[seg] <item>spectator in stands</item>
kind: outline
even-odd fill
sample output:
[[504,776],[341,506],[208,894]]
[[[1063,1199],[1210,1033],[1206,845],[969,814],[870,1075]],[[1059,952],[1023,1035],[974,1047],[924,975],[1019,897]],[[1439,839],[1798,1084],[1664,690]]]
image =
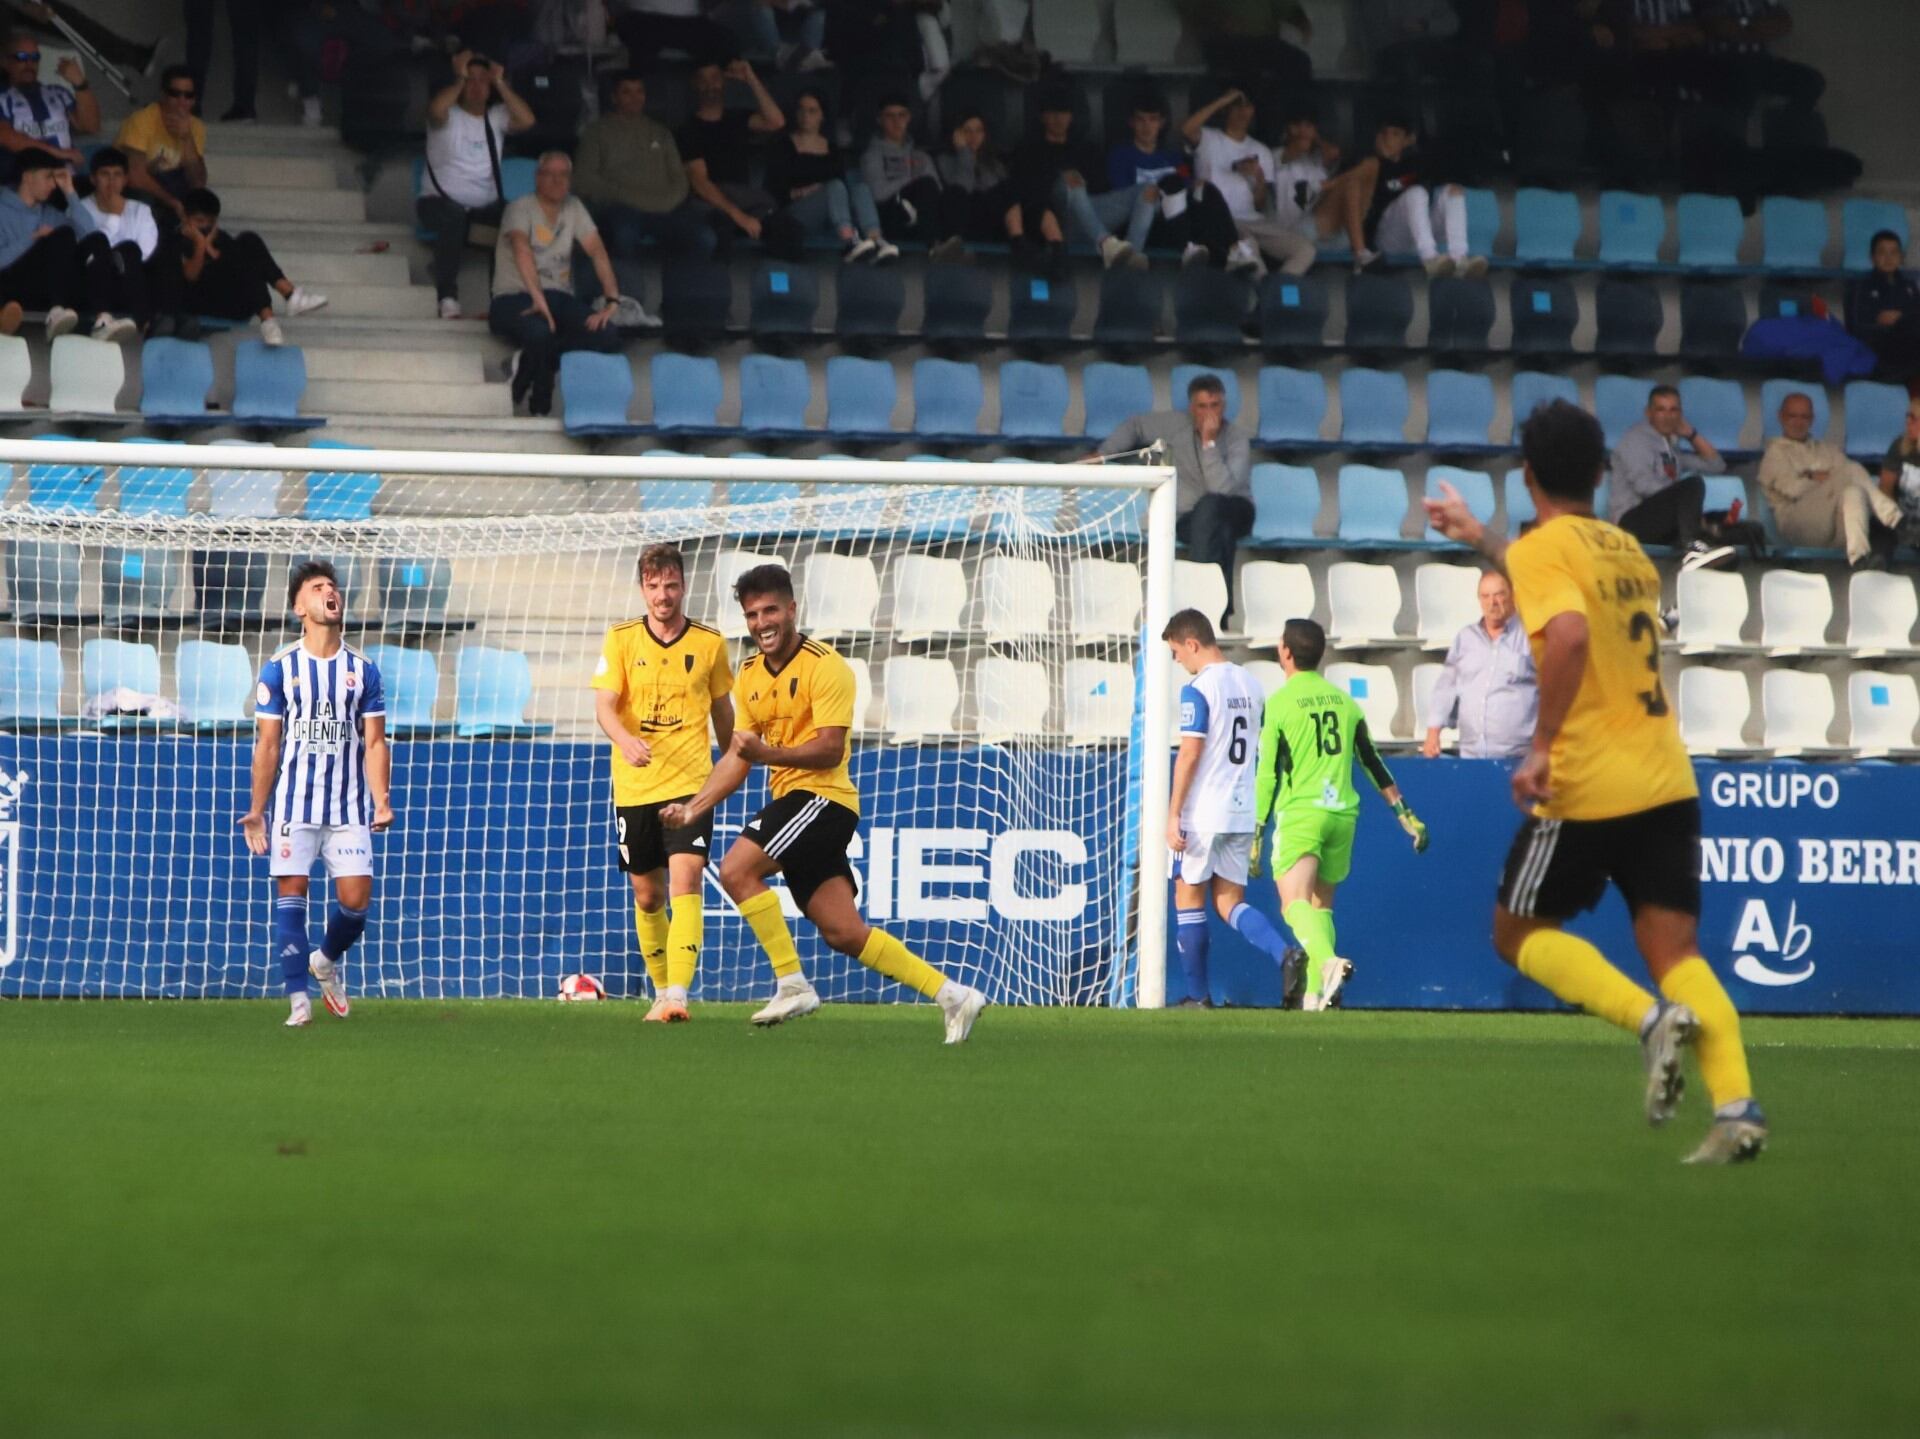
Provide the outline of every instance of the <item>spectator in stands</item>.
[[1235,553],[1239,541],[1251,531],[1255,513],[1251,495],[1249,438],[1225,418],[1225,387],[1217,375],[1196,375],[1188,385],[1188,408],[1135,415],[1123,423],[1101,444],[1097,457],[1137,451],[1159,441],[1166,444],[1167,460],[1176,470],[1177,538],[1193,561],[1219,564],[1226,578],[1230,603],[1221,624],[1231,618]]
[[1815,409],[1809,396],[1796,390],[1784,396],[1778,413],[1782,434],[1768,442],[1757,473],[1760,486],[1772,506],[1781,537],[1789,545],[1828,549],[1844,546],[1851,568],[1884,568],[1884,562],[1870,544],[1870,516],[1891,531],[1900,526],[1900,508],[1892,497],[1884,493],[1861,465],[1849,459],[1838,445],[1811,437]]
[[1902,434],[1893,441],[1882,464],[1880,475],[1880,491],[1895,501],[1900,511],[1898,542],[1914,549],[1920,549],[1920,398],[1910,399]]
[[584,126],[576,155],[572,190],[589,207],[613,255],[632,258],[649,239],[668,252],[710,254],[716,241],[711,229],[689,205],[690,187],[677,142],[671,130],[645,113],[647,94],[644,78],[636,71],[619,74],[613,85],[612,110]]
[[1016,248],[1025,248],[1024,215],[1013,194],[1008,167],[993,145],[984,116],[977,109],[962,113],[950,132],[949,146],[934,158],[939,187],[941,239],[934,245],[930,257],[937,260],[960,258],[967,242],[996,242],[1009,239]]
[[1239,235],[1225,265],[1231,271],[1264,272],[1263,253],[1277,262],[1285,274],[1302,274],[1312,267],[1316,251],[1314,239],[1302,230],[1275,217],[1273,187],[1278,175],[1272,150],[1250,134],[1256,108],[1243,90],[1235,87],[1193,112],[1184,124],[1183,135],[1194,151],[1192,165],[1195,181],[1220,192]]
[[344,47],[356,72],[363,76],[389,68],[408,52],[408,39],[383,23],[378,14],[351,0],[306,0],[289,11],[281,22],[283,40],[302,107],[301,125],[314,129],[323,123],[320,89],[323,75],[323,60],[330,45]]
[[[256,121],[256,100],[262,20],[267,8],[260,0],[226,0],[231,47],[233,101],[221,118],[223,122]],[[203,94],[213,47],[215,0],[184,0],[186,27],[186,62]]]
[[[1416,253],[1428,276],[1483,276],[1488,268],[1486,258],[1469,254],[1465,193],[1459,185],[1436,184],[1431,191],[1422,181],[1423,165],[1416,149],[1417,136],[1410,118],[1391,114],[1377,127],[1372,153],[1323,189],[1322,202],[1344,218],[1355,249],[1355,268],[1364,269],[1386,253]],[[1435,232],[1445,244],[1446,253],[1441,255]]]
[[[16,178],[12,187],[0,191],[0,331],[10,334],[18,331],[22,309],[45,310],[48,339],[71,332],[79,320],[75,308],[81,289],[80,239],[93,231],[93,217],[75,199],[70,170],[65,161],[45,150],[29,149],[15,154]],[[57,190],[70,202],[63,208],[48,203]]]
[[460,319],[458,288],[460,262],[473,224],[497,224],[504,202],[500,163],[506,135],[528,130],[536,123],[533,111],[509,86],[503,65],[465,49],[452,57],[453,80],[432,96],[428,103],[425,163],[415,209],[420,225],[433,233],[431,268],[441,319]]
[[1359,0],[1360,29],[1376,76],[1403,84],[1416,85],[1424,78],[1445,77],[1445,82],[1457,86],[1464,78],[1459,67],[1479,58],[1457,42],[1461,20],[1451,0]]
[[628,51],[629,64],[643,74],[656,66],[662,49],[676,49],[699,62],[728,63],[738,55],[739,47],[734,32],[712,18],[708,12],[716,8],[713,0],[623,0],[622,11],[615,20],[615,28]]
[[886,263],[898,258],[899,250],[884,235],[873,196],[859,173],[850,173],[847,157],[833,144],[827,131],[825,101],[820,89],[803,89],[793,101],[793,123],[770,143],[766,168],[767,186],[782,209],[808,238],[837,238],[843,246],[844,261]]
[[285,336],[271,306],[274,294],[284,297],[289,318],[305,314],[327,305],[329,297],[297,286],[284,274],[262,238],[254,232],[229,233],[219,228],[220,200],[210,189],[190,190],[182,201],[183,221],[173,235],[164,237],[149,272],[156,312],[155,333],[191,338],[199,334],[198,316],[205,315],[236,321],[258,320],[262,341],[269,346],[283,345]]
[[86,278],[86,286],[96,311],[92,338],[123,342],[144,331],[153,316],[147,267],[159,247],[159,232],[150,206],[126,195],[127,157],[112,146],[96,150],[91,161],[92,193],[79,204],[90,216],[95,229],[80,242],[79,254]]
[[[1275,176],[1273,188],[1273,218],[1317,247],[1323,235],[1322,223],[1332,224],[1332,209],[1322,212],[1319,199],[1340,161],[1340,148],[1320,133],[1317,118],[1309,106],[1296,102],[1283,119],[1282,146],[1275,153]],[[1302,273],[1305,265],[1286,266],[1288,273]]]
[[1623,78],[1641,92],[1664,101],[1710,100],[1719,103],[1737,103],[1739,87],[1726,58],[1708,53],[1706,32],[1697,19],[1692,0],[1603,0],[1597,15],[1602,19]]
[[130,185],[140,197],[184,220],[183,199],[188,192],[206,187],[208,174],[205,156],[206,134],[205,124],[193,113],[200,91],[191,69],[175,64],[161,72],[160,99],[132,113],[121,126],[114,144],[128,156]]
[[[726,65],[710,60],[698,64],[692,74],[694,109],[676,135],[692,191],[715,235],[719,250],[729,250],[735,233],[760,240],[763,220],[775,209],[774,199],[752,179],[753,141],[759,136],[775,133],[785,127],[785,116],[749,63],[737,58]],[[724,90],[729,79],[746,84],[754,96],[755,108],[750,112],[727,109]]]
[[[1039,130],[1014,154],[1012,181],[1029,233],[1043,229],[1045,215],[1064,216],[1074,239],[1095,246],[1105,267],[1123,264],[1143,270],[1149,265],[1144,249],[1158,206],[1145,199],[1141,185],[1094,194],[1089,177],[1103,182],[1108,171],[1100,155],[1073,139],[1074,96],[1066,86],[1052,86],[1039,96]],[[1125,237],[1113,232],[1124,227]]]
[[[535,192],[509,203],[502,216],[495,260],[489,327],[517,347],[507,366],[515,403],[525,399],[531,415],[549,415],[560,355],[577,349],[619,352],[625,341],[614,321],[621,298],[611,261],[588,209],[571,192],[572,161],[564,152],[552,151],[539,157]],[[602,290],[603,302],[590,311],[575,293],[572,255],[576,244],[587,254]]]
[[1461,758],[1517,759],[1528,750],[1533,736],[1538,706],[1537,676],[1524,625],[1516,622],[1513,592],[1504,574],[1489,570],[1478,582],[1478,602],[1483,619],[1462,628],[1453,640],[1430,701],[1422,752],[1428,759],[1440,754],[1442,729],[1458,727]]
[[107,62],[137,75],[144,75],[150,70],[159,45],[128,40],[69,3],[41,3],[37,0],[0,0],[0,25],[33,25],[48,33],[57,33],[56,16]]
[[1138,91],[1129,105],[1129,137],[1108,150],[1106,179],[1109,194],[1135,189],[1141,200],[1155,209],[1146,237],[1147,247],[1182,250],[1182,266],[1206,263],[1218,268],[1233,262],[1240,236],[1225,200],[1216,186],[1193,182],[1187,153],[1181,146],[1166,142],[1166,102],[1156,91]]
[[[1300,0],[1176,0],[1175,6],[1185,22],[1186,33],[1198,39],[1207,67],[1218,74],[1252,74],[1274,82],[1283,93],[1306,88],[1312,81],[1312,63],[1303,46],[1312,42],[1312,22]],[[1281,35],[1282,27],[1290,27],[1299,35],[1298,46]]]
[[1792,33],[1793,21],[1782,0],[1701,0],[1699,12],[1708,52],[1730,69],[1742,98],[1749,100],[1763,96],[1776,96],[1797,107],[1810,110],[1818,103],[1826,85],[1825,77],[1813,67],[1774,56],[1770,46]]
[[1870,241],[1871,268],[1867,274],[1850,282],[1846,297],[1847,330],[1872,349],[1877,358],[1875,377],[1894,383],[1907,383],[1920,376],[1920,283],[1903,270],[1905,252],[1899,236],[1891,230],[1881,230]]
[[781,70],[809,72],[831,68],[832,63],[823,50],[827,23],[826,11],[811,0],[737,0],[730,15],[732,26],[751,56],[771,61]]
[[1643,421],[1634,425],[1622,436],[1611,457],[1610,519],[1645,544],[1675,545],[1685,549],[1682,568],[1725,563],[1734,555],[1730,547],[1712,545],[1702,538],[1705,482],[1697,470],[1682,471],[1677,442],[1687,444],[1702,463],[1715,469],[1723,468],[1722,458],[1710,442],[1685,420],[1677,388],[1662,384],[1651,389]]
[[43,85],[37,77],[41,58],[39,42],[28,34],[13,34],[5,66],[9,81],[8,89],[0,93],[0,146],[14,153],[31,147],[44,150],[74,166],[82,165],[85,156],[74,146],[74,135],[95,135],[100,128],[100,106],[77,59],[69,55],[60,61],[57,70],[65,85]]
[[[911,134],[911,111],[906,95],[890,94],[882,98],[876,116],[876,130],[861,158],[861,176],[876,204],[888,240],[928,241],[936,235],[942,203],[941,186],[931,157],[916,145]],[[939,258],[951,258],[956,246],[942,241]]]

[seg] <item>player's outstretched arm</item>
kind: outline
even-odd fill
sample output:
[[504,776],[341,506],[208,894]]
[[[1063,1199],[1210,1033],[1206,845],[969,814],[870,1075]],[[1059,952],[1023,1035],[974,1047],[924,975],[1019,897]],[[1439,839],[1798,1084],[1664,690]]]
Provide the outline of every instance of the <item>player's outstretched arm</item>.
[[1371,739],[1365,720],[1361,719],[1356,726],[1354,740],[1355,754],[1383,799],[1389,804],[1402,828],[1412,840],[1416,854],[1428,848],[1430,837],[1427,825],[1417,817],[1409,806]]
[[1515,802],[1528,811],[1535,802],[1551,798],[1551,748],[1571,709],[1584,677],[1590,642],[1589,628],[1585,615],[1571,610],[1554,615],[1542,629],[1543,652],[1538,670],[1538,703],[1535,733],[1527,756],[1513,773],[1511,783]]
[[278,774],[283,724],[281,719],[264,715],[257,718],[255,744],[252,757],[249,808],[239,821],[248,850],[256,856],[265,856],[269,849],[265,813]]
[[1422,500],[1429,525],[1449,539],[1468,545],[1504,571],[1508,541],[1505,536],[1489,530],[1471,511],[1464,499],[1453,485],[1443,480],[1438,485],[1440,495]]
[[362,728],[367,783],[374,803],[374,812],[371,827],[376,833],[390,829],[396,818],[391,802],[392,751],[386,735],[384,713],[366,716]]

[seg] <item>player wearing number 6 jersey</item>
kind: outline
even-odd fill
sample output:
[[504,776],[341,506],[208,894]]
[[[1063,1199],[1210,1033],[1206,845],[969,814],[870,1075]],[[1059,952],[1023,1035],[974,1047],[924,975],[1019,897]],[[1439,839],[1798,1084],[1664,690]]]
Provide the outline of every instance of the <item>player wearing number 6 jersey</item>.
[[1174,767],[1167,839],[1175,878],[1176,948],[1185,977],[1185,1008],[1210,1004],[1207,971],[1209,886],[1214,906],[1231,927],[1285,970],[1287,949],[1283,938],[1265,917],[1244,901],[1254,839],[1254,802],[1257,738],[1263,702],[1261,687],[1249,672],[1224,658],[1210,620],[1196,609],[1174,613],[1162,633],[1176,662],[1191,678],[1180,692],[1180,746]]
[[[1681,1048],[1692,1042],[1715,1107],[1715,1123],[1688,1162],[1723,1163],[1756,1157],[1768,1138],[1765,1118],[1755,1102],[1735,1009],[1698,948],[1700,817],[1696,780],[1660,679],[1660,578],[1633,536],[1593,515],[1593,495],[1607,456],[1599,424],[1575,406],[1561,400],[1535,410],[1520,427],[1525,481],[1541,523],[1512,544],[1487,532],[1449,485],[1426,505],[1431,524],[1450,538],[1469,543],[1507,570],[1535,658],[1540,691],[1537,727],[1528,754],[1511,778],[1515,799],[1527,813],[1509,853],[1495,913],[1493,941],[1502,958],[1562,999],[1641,1037],[1647,1118],[1656,1125],[1669,1118],[1682,1092]],[[1657,999],[1610,964],[1598,949],[1559,926],[1600,901],[1609,882],[1618,886],[1632,913],[1636,943],[1663,997]]]
[[1428,830],[1409,808],[1370,739],[1364,716],[1352,697],[1317,673],[1327,644],[1323,628],[1309,619],[1293,619],[1284,624],[1279,656],[1288,680],[1266,700],[1256,796],[1256,820],[1262,832],[1277,799],[1279,817],[1272,869],[1287,922],[1307,956],[1301,1007],[1309,1011],[1333,1008],[1355,967],[1337,954],[1332,911],[1336,886],[1348,876],[1360,801],[1350,778],[1353,764],[1359,761],[1421,853],[1428,847]]

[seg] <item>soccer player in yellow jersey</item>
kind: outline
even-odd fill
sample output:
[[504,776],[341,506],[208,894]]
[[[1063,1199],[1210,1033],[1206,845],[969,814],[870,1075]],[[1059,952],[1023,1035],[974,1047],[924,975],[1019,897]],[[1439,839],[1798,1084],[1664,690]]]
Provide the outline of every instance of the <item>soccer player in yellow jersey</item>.
[[741,665],[734,689],[737,724],[731,745],[693,799],[664,807],[661,820],[672,829],[708,823],[712,809],[741,787],[755,764],[769,767],[772,801],[749,820],[722,860],[721,883],[769,956],[777,981],[776,995],[751,1018],[762,1026],[814,1013],[822,1001],[805,976],[776,893],[766,881],[781,872],[797,905],[831,947],[935,1000],[945,1015],[945,1043],[963,1043],[987,1000],[983,993],[950,980],[887,933],[866,924],[859,913],[847,850],[857,828],[859,798],[848,772],[849,737],[854,718],[855,682],[851,668],[836,652],[800,634],[791,575],[777,564],[753,567],[737,579],[735,592],[757,651]]
[[644,550],[637,569],[646,615],[609,628],[592,682],[597,722],[612,744],[613,795],[619,864],[633,887],[636,931],[656,998],[645,1019],[659,1023],[688,1020],[687,998],[703,942],[703,874],[711,843],[711,822],[672,830],[660,823],[663,805],[691,797],[713,772],[709,723],[723,751],[733,739],[732,681],[724,639],[716,630],[690,620],[684,612],[684,559],[676,546],[658,543]]
[[[1660,678],[1659,575],[1632,535],[1592,515],[1593,494],[1607,457],[1600,426],[1590,415],[1563,400],[1536,409],[1520,428],[1525,482],[1537,508],[1538,528],[1511,543],[1487,532],[1450,485],[1425,503],[1430,521],[1444,535],[1471,545],[1506,569],[1536,662],[1540,689],[1537,725],[1530,749],[1511,777],[1515,799],[1527,813],[1508,857],[1495,914],[1493,941],[1502,958],[1564,1000],[1639,1036],[1646,1063],[1646,1114],[1656,1126],[1670,1117],[1683,1089],[1680,1049],[1692,1043],[1715,1109],[1713,1126],[1688,1162],[1725,1163],[1755,1158],[1766,1144],[1768,1125],[1753,1093],[1736,1011],[1698,948],[1700,821],[1697,783]],[[1559,927],[1603,898],[1609,880],[1619,887],[1632,915],[1636,943],[1661,993],[1658,999],[1609,963],[1596,947]]]

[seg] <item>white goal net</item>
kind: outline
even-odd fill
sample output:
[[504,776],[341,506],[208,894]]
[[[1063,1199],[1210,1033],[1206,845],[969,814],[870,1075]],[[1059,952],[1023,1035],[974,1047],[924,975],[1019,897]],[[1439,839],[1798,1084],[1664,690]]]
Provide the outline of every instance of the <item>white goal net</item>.
[[[333,561],[347,599],[346,639],[381,669],[393,743],[396,828],[376,840],[374,910],[352,968],[354,992],[377,996],[551,996],[566,973],[593,973],[618,997],[646,989],[613,830],[608,745],[594,724],[590,682],[606,627],[641,614],[635,564],[644,545],[673,540],[687,556],[687,613],[727,634],[736,667],[746,642],[730,582],[746,566],[774,560],[792,569],[805,633],[847,656],[860,685],[851,763],[863,810],[850,857],[867,917],[1001,1003],[1159,1003],[1165,907],[1157,841],[1141,887],[1138,837],[1164,828],[1170,682],[1158,630],[1169,605],[1171,473],[1137,467],[541,457],[4,441],[13,480],[0,520],[6,586],[0,630],[0,995],[255,996],[279,992],[266,861],[248,857],[235,822],[246,807],[255,679],[267,654],[298,636],[285,599],[290,568],[310,556]],[[719,888],[709,868],[706,943],[694,998],[741,1000],[766,990],[766,961]],[[900,989],[826,949],[803,922],[794,929],[826,998],[899,999]],[[715,857],[767,795],[759,772],[716,813]],[[316,926],[328,896],[317,877],[311,900]]]

